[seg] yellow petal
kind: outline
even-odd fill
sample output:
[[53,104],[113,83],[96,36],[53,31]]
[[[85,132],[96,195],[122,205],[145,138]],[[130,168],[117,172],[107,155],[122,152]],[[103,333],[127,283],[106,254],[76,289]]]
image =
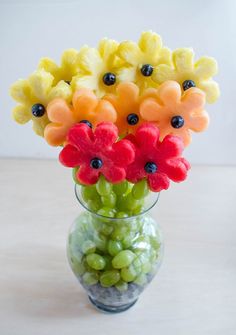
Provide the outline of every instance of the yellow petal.
[[208,103],[214,103],[219,98],[220,94],[220,90],[218,85],[215,81],[211,80],[207,81],[198,83],[198,87],[204,91],[206,95],[206,99]]
[[24,105],[17,105],[12,111],[12,116],[15,121],[20,124],[24,124],[28,122],[31,118],[31,112],[29,107]]
[[218,68],[217,63],[215,59],[211,57],[201,57],[195,64],[195,74],[199,79],[200,80],[209,79],[213,76],[217,74]]
[[137,44],[133,42],[129,41],[124,41],[119,45],[118,52],[118,56],[127,63],[131,65],[135,66],[139,64],[141,60],[142,54]]
[[173,53],[173,61],[177,72],[181,72],[192,71],[193,69],[194,52],[193,51],[191,48],[178,48],[180,49],[176,49]]
[[96,76],[88,75],[78,75],[72,79],[71,86],[72,90],[75,91],[81,88],[87,88],[92,90],[96,90],[98,87],[98,79]]
[[164,82],[165,81],[170,80],[174,80],[175,78],[175,73],[174,69],[169,66],[165,64],[160,64],[162,65],[158,65],[154,70],[153,75],[152,73],[152,78],[156,83],[160,84]]
[[41,59],[40,60],[38,65],[38,69],[43,69],[53,75],[54,78],[56,82],[59,80],[60,80],[60,69],[56,63],[51,59],[46,57],[45,57]]
[[53,87],[48,95],[47,99],[47,103],[55,98],[61,98],[69,102],[71,100],[72,94],[72,90],[70,86],[62,80],[54,87]]
[[30,86],[28,80],[26,80],[20,79],[13,84],[10,89],[10,94],[13,99],[23,104],[29,104],[31,100],[31,91]]
[[139,41],[138,44],[143,53],[152,54],[157,54],[160,50],[162,47],[162,42],[161,37],[157,34],[151,31],[147,31],[142,33]]
[[77,75],[78,71],[79,71],[78,66],[78,58],[79,52],[75,49],[68,49],[63,52],[61,59],[61,70],[63,74],[63,80],[71,81],[72,77],[76,75]]
[[114,55],[116,52],[118,47],[118,43],[114,40],[109,39],[105,38],[101,40],[98,47],[99,52],[101,56],[104,60],[105,62],[109,62],[110,58],[114,57]]
[[118,71],[118,75],[117,75],[119,82],[131,82],[135,81],[136,77],[136,68],[132,67],[123,67]]
[[164,64],[171,65],[171,50],[169,48],[165,47],[161,49],[159,53],[158,60],[158,64]]
[[100,71],[103,65],[103,62],[99,53],[97,49],[93,48],[90,48],[86,46],[80,50],[78,57],[78,65],[81,70],[82,71],[87,74],[95,74]]
[[32,119],[33,123],[33,129],[36,134],[43,137],[44,135],[44,130],[46,126],[49,122],[49,121],[46,115],[45,116],[38,118],[33,117]]
[[29,82],[33,92],[35,96],[38,100],[38,102],[45,104],[47,103],[47,97],[52,86],[52,85],[54,78],[50,73],[42,69],[35,71],[29,78]]

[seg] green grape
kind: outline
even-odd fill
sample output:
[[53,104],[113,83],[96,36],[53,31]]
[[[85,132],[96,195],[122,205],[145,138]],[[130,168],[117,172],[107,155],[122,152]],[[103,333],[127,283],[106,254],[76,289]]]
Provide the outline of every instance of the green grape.
[[82,250],[82,245],[84,240],[84,236],[76,230],[70,235],[69,242],[70,248],[73,254],[77,252]]
[[135,279],[134,283],[141,286],[145,285],[147,283],[147,279],[145,274],[141,273],[143,274],[141,274]]
[[70,261],[73,272],[77,275],[83,275],[86,269],[85,270],[84,262],[80,261],[79,261],[74,257],[70,257]]
[[[142,203],[138,204],[136,208],[132,211],[132,215],[138,215],[143,212],[145,208],[144,207]],[[144,201],[140,200],[138,201],[142,202]]]
[[124,249],[127,249],[131,247],[133,243],[135,238],[135,233],[133,232],[128,233],[130,234],[126,234],[126,235],[122,241],[122,245]]
[[102,234],[97,235],[96,233],[93,238],[97,248],[98,249],[102,252],[105,252],[107,247],[107,241],[106,237]]
[[147,263],[142,264],[142,272],[145,274],[149,273],[151,270],[152,266],[150,262],[145,262]]
[[100,200],[96,199],[92,199],[94,200],[89,200],[87,203],[88,208],[92,211],[95,212],[96,212],[100,209],[102,205]]
[[148,237],[144,236],[139,236],[135,241],[135,242],[132,247],[132,250],[135,252],[139,250],[143,251],[151,249],[150,248],[150,246]]
[[124,268],[121,269],[121,278],[126,282],[130,282],[134,280],[137,276],[137,274],[134,267],[132,266]]
[[160,244],[156,237],[152,236],[149,237],[152,248],[156,250],[159,250],[160,246]]
[[117,226],[113,231],[111,235],[111,237],[113,240],[117,240],[120,241],[124,239],[127,233],[127,227],[123,226]]
[[86,256],[86,260],[89,266],[93,269],[98,270],[102,270],[105,266],[106,264],[104,259],[101,255],[94,253],[93,253]]
[[111,270],[113,269],[112,264],[112,257],[108,255],[104,255],[103,257],[105,261],[106,264],[103,270]]
[[104,272],[103,272],[100,277],[100,282],[103,287],[110,287],[116,284],[120,279],[120,275],[119,271],[115,270],[109,270]]
[[83,277],[83,281],[85,284],[90,286],[93,285],[97,283],[99,278],[98,274],[93,272],[94,273],[87,272],[83,275],[82,279]]
[[92,186],[81,186],[81,194],[84,201],[87,202],[90,200],[98,198],[99,195],[98,194],[96,190],[96,189],[95,185],[90,185]]
[[128,189],[128,183],[126,180],[120,183],[116,184],[113,185],[113,189],[117,196],[118,195],[122,195],[126,193]]
[[116,218],[121,218],[119,219],[123,218],[124,218],[124,219],[129,217],[128,213],[123,212],[119,212],[116,214]]
[[103,178],[105,177],[101,175],[97,183],[96,184],[96,188],[98,193],[102,196],[108,196],[112,191],[112,184],[105,180],[107,179]]
[[98,210],[97,214],[98,214],[105,217],[109,218],[113,218],[114,216],[114,212],[111,208],[107,207],[102,207],[102,208]]
[[132,194],[133,198],[137,200],[142,199],[148,195],[149,191],[146,179],[143,179],[141,180],[135,184],[134,185],[132,189]]
[[132,210],[132,211],[137,208],[140,204],[140,201],[133,198],[133,197],[132,193],[129,193],[125,198],[125,205],[128,210]]
[[100,232],[107,236],[108,236],[113,232],[113,228],[112,226],[105,223],[102,225]]
[[132,262],[136,256],[135,255],[132,251],[128,250],[122,250],[113,258],[112,263],[112,264],[115,269],[120,269],[129,266]]
[[122,280],[120,280],[115,286],[117,289],[118,290],[121,292],[127,291],[128,287],[128,284]]
[[94,242],[90,240],[85,241],[82,245],[82,250],[84,254],[90,254],[95,252],[96,250],[96,246]]
[[122,250],[122,246],[121,242],[113,240],[109,240],[108,245],[108,251],[111,256],[115,256]]
[[114,208],[116,203],[116,194],[113,192],[112,191],[109,195],[103,196],[102,195],[101,200],[104,206],[111,208]]
[[132,264],[137,274],[139,274],[142,270],[142,264],[139,258],[137,257],[133,262]]

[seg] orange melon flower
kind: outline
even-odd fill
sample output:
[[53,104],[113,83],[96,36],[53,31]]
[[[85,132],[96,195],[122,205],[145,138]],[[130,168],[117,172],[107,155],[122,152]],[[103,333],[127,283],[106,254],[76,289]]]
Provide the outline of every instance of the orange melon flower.
[[115,123],[119,130],[119,135],[121,136],[126,135],[130,133],[134,133],[137,128],[143,121],[139,111],[140,107],[140,92],[138,86],[131,82],[122,82],[117,86],[116,90],[116,94],[110,94],[105,96],[104,99],[108,100],[112,104],[116,110],[117,114],[117,119],[116,123]]
[[168,134],[176,135],[182,138],[182,139],[186,147],[191,141],[191,131],[200,132],[207,128],[209,121],[209,117],[204,109],[205,101],[205,93],[196,87],[193,87],[185,91],[182,96],[179,83],[172,81],[166,81],[157,89],[149,89],[144,93],[144,97],[140,106],[140,113],[143,119],[155,123],[160,130],[160,135],[162,140]]
[[48,117],[51,122],[47,125],[44,132],[44,136],[49,145],[56,146],[62,145],[65,142],[67,134],[70,128],[75,124],[80,122],[87,123],[90,127],[95,126],[99,123],[105,121],[115,122],[117,117],[116,112],[114,108],[110,102],[106,100],[97,98],[95,94],[91,90],[87,89],[79,89],[73,96],[72,102],[72,106],[67,103],[64,99],[58,98],[51,101],[48,105],[47,109]]

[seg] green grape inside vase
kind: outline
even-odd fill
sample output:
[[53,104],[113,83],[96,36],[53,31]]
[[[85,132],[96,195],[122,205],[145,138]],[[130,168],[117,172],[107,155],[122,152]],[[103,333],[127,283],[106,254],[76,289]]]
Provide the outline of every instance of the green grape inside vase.
[[152,31],[142,33],[138,43],[130,41],[117,42],[106,38],[101,40],[97,48],[85,46],[78,51],[74,49],[65,50],[59,66],[51,58],[42,58],[36,70],[26,79],[21,79],[12,85],[10,94],[18,103],[12,113],[14,120],[21,124],[32,121],[34,131],[53,147],[60,147],[59,161],[65,166],[73,169],[76,198],[84,210],[74,222],[68,236],[67,249],[69,263],[75,275],[88,294],[90,300],[98,309],[112,313],[120,312],[128,309],[135,303],[141,293],[155,275],[161,263],[163,255],[163,241],[161,231],[155,219],[150,215],[150,211],[156,203],[162,190],[167,190],[172,182],[183,182],[186,178],[191,165],[183,156],[183,150],[191,143],[192,133],[204,131],[209,125],[209,116],[205,109],[206,102],[211,103],[215,102],[219,96],[219,86],[212,78],[217,72],[217,63],[213,58],[204,56],[195,61],[193,50],[189,48],[179,48],[173,51],[164,46],[160,36]]
[[150,215],[150,209],[157,203],[158,195],[149,193],[145,182],[136,185],[126,182],[115,185],[108,183],[104,178],[100,178],[96,186],[82,186],[76,185],[75,190],[76,196],[84,210],[74,222],[68,236],[67,251],[69,263],[75,275],[86,291],[91,301],[95,306],[103,311],[117,313],[128,309],[136,302],[140,294],[155,275],[161,263],[163,252],[163,244],[161,231],[157,223]]

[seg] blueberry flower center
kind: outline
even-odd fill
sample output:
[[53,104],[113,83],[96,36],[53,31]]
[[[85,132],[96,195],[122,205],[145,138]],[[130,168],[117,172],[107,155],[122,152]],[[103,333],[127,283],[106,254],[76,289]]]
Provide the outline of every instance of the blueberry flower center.
[[114,73],[108,72],[109,73],[105,73],[103,77],[103,81],[105,85],[110,86],[115,84],[116,80],[116,75]]
[[90,167],[94,169],[98,169],[102,167],[103,164],[102,160],[96,157],[94,158],[90,161]]
[[183,127],[184,123],[184,120],[182,116],[178,115],[173,117],[172,116],[171,123],[172,127],[177,129]]
[[137,114],[133,113],[132,113],[127,116],[127,120],[128,124],[134,126],[132,125],[136,125],[139,121],[139,118]]
[[149,64],[144,64],[141,69],[141,71],[142,75],[147,77],[152,75],[153,71],[153,66]]
[[92,128],[92,124],[87,120],[82,120],[78,123],[83,123],[90,127],[91,128]]
[[71,83],[71,82],[66,80],[65,79],[65,84],[66,82],[69,86]]
[[45,108],[42,104],[38,103],[33,105],[31,110],[33,115],[33,116],[38,117],[42,117],[45,113]]
[[196,85],[194,81],[192,80],[185,80],[182,84],[183,89],[184,91],[192,87],[196,87]]
[[157,170],[157,165],[153,162],[147,162],[144,167],[145,171],[149,174],[152,174],[156,172]]

